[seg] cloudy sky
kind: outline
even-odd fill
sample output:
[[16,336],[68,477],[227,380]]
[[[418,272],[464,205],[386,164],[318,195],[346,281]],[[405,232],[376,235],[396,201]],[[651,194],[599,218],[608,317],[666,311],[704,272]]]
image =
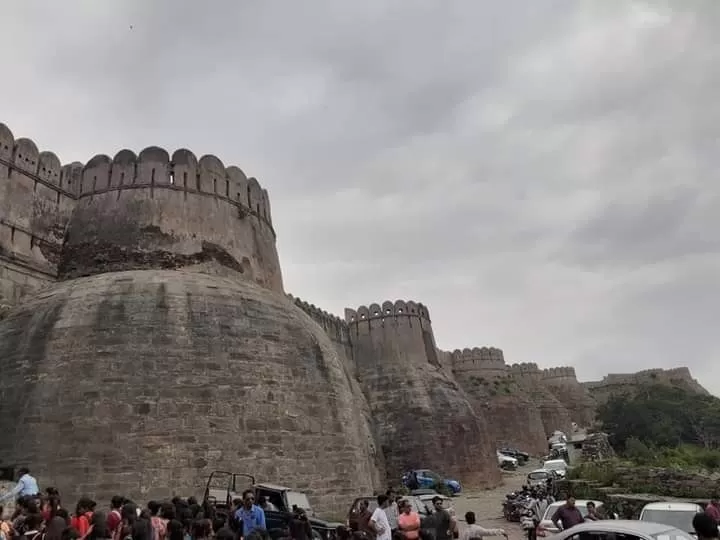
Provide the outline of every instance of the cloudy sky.
[[28,136],[66,162],[153,145],[211,153],[257,177],[270,193],[287,291],[341,316],[344,307],[400,298],[424,302],[429,307],[438,344],[445,349],[490,345],[504,349],[507,361],[575,366],[581,380],[600,378],[604,373],[687,365],[708,388],[720,395],[720,342],[716,336],[720,299],[720,35],[720,4],[717,0],[672,2],[543,0],[465,1],[235,1],[135,0],[54,2],[27,0],[2,6],[0,117],[18,136]]

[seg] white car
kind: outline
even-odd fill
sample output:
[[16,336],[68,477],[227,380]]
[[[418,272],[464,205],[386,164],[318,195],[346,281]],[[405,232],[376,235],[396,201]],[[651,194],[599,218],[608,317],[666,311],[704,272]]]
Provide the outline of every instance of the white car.
[[694,530],[692,524],[693,519],[697,513],[703,513],[703,508],[699,505],[694,503],[674,502],[656,502],[645,505],[641,511],[639,520],[658,523],[678,528],[694,536]]
[[[542,517],[542,519],[537,528],[537,535],[542,536],[553,535],[561,531],[557,528],[556,528],[551,519],[557,510],[567,503],[564,501],[558,501],[549,505]],[[587,515],[587,503],[592,502],[596,505],[596,510],[600,510],[604,504],[600,501],[580,500],[576,500],[575,505],[578,509],[583,517],[584,519]]]
[[542,463],[542,469],[553,471],[560,477],[563,478],[566,476],[568,465],[563,459],[556,459],[552,460],[548,460]]
[[686,532],[673,527],[661,524],[643,521],[617,520],[602,520],[584,523],[563,531],[554,536],[553,540],[605,540],[609,539],[624,540],[695,540]]
[[497,455],[498,465],[503,469],[510,470],[515,470],[518,466],[518,459],[503,454],[497,451]]
[[544,469],[537,469],[530,472],[527,476],[527,485],[531,486],[547,486],[547,481],[553,477],[553,473],[551,471]]

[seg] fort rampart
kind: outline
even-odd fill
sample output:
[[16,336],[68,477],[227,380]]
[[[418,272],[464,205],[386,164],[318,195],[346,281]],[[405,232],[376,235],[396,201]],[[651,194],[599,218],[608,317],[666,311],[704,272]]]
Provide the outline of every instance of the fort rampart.
[[123,149],[114,156],[97,155],[85,164],[75,162],[64,166],[53,152],[40,152],[32,139],[15,138],[8,127],[0,123],[0,303],[14,304],[24,295],[52,281],[110,271],[149,268],[168,268],[213,263],[215,267],[241,274],[264,287],[279,291],[283,289],[268,194],[254,178],[249,178],[236,166],[225,167],[218,157],[209,154],[198,158],[187,149],[176,150],[171,157],[163,148],[149,147],[137,154]]

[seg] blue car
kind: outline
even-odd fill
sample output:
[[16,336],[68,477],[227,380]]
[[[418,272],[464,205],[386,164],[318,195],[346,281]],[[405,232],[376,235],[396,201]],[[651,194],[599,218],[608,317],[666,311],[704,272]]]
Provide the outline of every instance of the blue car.
[[454,496],[460,494],[462,490],[461,484],[456,480],[443,478],[433,471],[426,469],[418,469],[409,471],[403,474],[402,479],[402,484],[409,489],[432,489],[439,484],[444,484]]

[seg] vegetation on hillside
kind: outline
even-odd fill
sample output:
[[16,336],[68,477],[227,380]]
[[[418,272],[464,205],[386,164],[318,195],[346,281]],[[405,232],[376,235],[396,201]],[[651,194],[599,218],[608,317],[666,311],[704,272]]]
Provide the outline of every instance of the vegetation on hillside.
[[633,396],[615,396],[598,409],[598,417],[605,431],[609,434],[611,444],[622,455],[638,464],[687,468],[701,468],[715,470],[720,468],[720,399],[713,396],[700,395],[685,389],[658,385],[649,385]]

